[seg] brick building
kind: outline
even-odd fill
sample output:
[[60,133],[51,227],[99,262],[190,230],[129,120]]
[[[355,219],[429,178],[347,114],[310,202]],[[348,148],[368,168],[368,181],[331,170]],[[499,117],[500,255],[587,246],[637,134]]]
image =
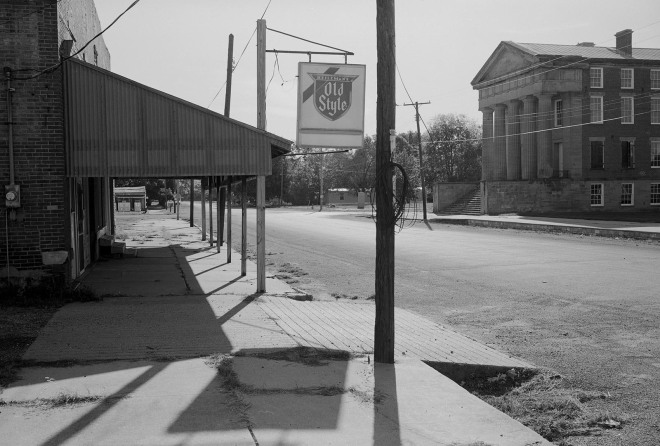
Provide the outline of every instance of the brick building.
[[[4,89],[0,87],[0,180],[5,191],[5,217],[0,224],[0,278],[38,274],[48,270],[75,279],[100,255],[99,242],[113,236],[113,178],[206,178],[219,190],[239,181],[244,188],[247,177],[258,177],[258,227],[263,233],[263,204],[265,176],[272,173],[272,158],[289,151],[291,142],[110,72],[110,55],[101,37],[93,38],[102,31],[93,0],[0,0],[0,64]],[[258,272],[265,279],[263,255],[258,253]]]
[[[61,50],[71,53],[79,51],[83,45],[101,30],[93,1],[79,0],[63,0],[56,2],[49,0],[1,0],[0,5],[0,65],[3,69],[2,105],[0,109],[0,144],[0,180],[6,190],[10,184],[18,184],[19,207],[7,207],[7,217],[0,227],[0,242],[1,266],[8,264],[21,269],[42,269],[46,257],[41,253],[66,252],[68,243],[63,234],[71,229],[68,212],[73,207],[82,218],[85,209],[76,209],[78,202],[81,208],[86,207],[83,194],[103,190],[103,179],[84,181],[80,178],[66,180],[65,164],[64,117],[62,71],[59,66]],[[110,55],[101,36],[76,56],[106,69],[110,69]],[[109,213],[102,210],[98,225],[105,226]],[[86,257],[82,256],[82,268],[89,263],[91,254],[88,245]]]
[[600,47],[588,42],[571,45],[536,44],[501,42],[471,83],[479,93],[479,110],[483,112],[482,213],[493,214],[511,212],[594,211],[623,212],[660,211],[660,49],[632,48],[632,29],[616,33],[616,47]]

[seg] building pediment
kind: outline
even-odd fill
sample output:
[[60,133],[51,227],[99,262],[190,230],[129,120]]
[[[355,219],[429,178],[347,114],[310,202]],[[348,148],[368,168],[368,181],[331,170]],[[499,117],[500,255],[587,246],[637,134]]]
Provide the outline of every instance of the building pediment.
[[511,76],[524,72],[538,62],[537,58],[512,42],[501,42],[475,77],[471,83],[476,90],[488,85],[496,83]]

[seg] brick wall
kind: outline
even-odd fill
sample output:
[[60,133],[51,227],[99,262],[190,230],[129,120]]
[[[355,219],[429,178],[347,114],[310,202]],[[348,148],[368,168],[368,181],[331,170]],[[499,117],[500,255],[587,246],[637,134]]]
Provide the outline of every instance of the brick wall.
[[[11,67],[13,74],[12,86],[15,90],[12,95],[14,164],[15,183],[21,186],[21,207],[15,212],[8,212],[1,202],[2,220],[0,224],[0,268],[5,267],[8,251],[10,266],[20,269],[42,268],[41,251],[67,250],[68,221],[66,211],[65,153],[63,127],[63,112],[62,69],[27,79],[50,67],[56,66],[59,61],[59,44],[63,36],[61,26],[66,20],[66,14],[71,14],[67,22],[79,43],[83,43],[86,37],[100,29],[97,19],[92,27],[80,27],[95,10],[92,0],[62,0],[59,5],[51,0],[0,0],[0,67]],[[2,84],[0,91],[0,154],[0,187],[10,183],[9,146],[7,99],[5,73],[0,73]],[[102,40],[97,47],[101,64],[109,64],[109,55]]]
[[[482,200],[487,206],[487,212],[491,215],[507,213],[544,212],[599,212],[603,211],[614,212],[656,211],[660,213],[660,206],[650,204],[650,197],[651,183],[660,183],[660,180],[634,180],[634,202],[632,206],[622,206],[620,201],[621,195],[621,181],[579,181],[568,179],[550,179],[534,181],[510,181],[488,182]],[[596,182],[603,184],[603,206],[591,206],[591,185]]]
[[[635,65],[624,65],[613,67],[603,66],[603,89],[589,88],[589,69],[586,69],[583,78],[585,95],[583,119],[585,123],[590,122],[590,113],[589,100],[590,94],[603,94],[604,124],[593,124],[584,126],[582,145],[583,149],[583,174],[585,179],[596,180],[614,180],[660,179],[660,169],[651,169],[650,137],[660,137],[660,125],[650,125],[650,104],[650,66],[640,62]],[[604,137],[604,169],[591,169],[591,159],[590,138]],[[627,169],[622,167],[621,138],[635,138],[635,168]],[[634,95],[634,124],[622,124],[620,119],[621,113],[621,95]],[[621,89],[621,68],[634,68],[634,89]],[[660,68],[657,64],[652,68]]]

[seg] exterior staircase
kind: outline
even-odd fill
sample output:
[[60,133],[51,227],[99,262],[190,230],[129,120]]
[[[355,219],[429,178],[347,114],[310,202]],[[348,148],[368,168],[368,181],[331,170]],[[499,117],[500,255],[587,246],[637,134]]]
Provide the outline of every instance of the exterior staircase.
[[481,193],[479,188],[476,189],[466,194],[447,208],[439,212],[440,214],[447,215],[481,215]]

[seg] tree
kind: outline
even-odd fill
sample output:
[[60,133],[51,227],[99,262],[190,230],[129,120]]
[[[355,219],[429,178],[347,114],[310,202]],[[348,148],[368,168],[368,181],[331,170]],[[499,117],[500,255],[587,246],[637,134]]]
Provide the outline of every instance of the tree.
[[465,115],[447,114],[442,114],[435,117],[431,122],[428,128],[429,134],[425,135],[426,145],[423,173],[427,186],[439,182],[467,182],[478,181],[481,177],[482,130],[476,122]]

